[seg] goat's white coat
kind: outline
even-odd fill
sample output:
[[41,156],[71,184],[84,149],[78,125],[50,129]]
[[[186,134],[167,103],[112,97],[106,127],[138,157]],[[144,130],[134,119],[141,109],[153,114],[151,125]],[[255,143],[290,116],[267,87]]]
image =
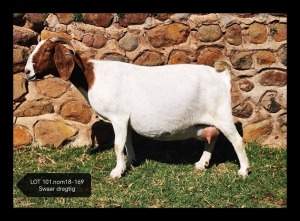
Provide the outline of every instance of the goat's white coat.
[[[239,174],[244,176],[248,174],[249,164],[242,139],[235,128],[232,117],[230,87],[230,73],[226,70],[218,73],[214,68],[203,65],[182,64],[152,67],[139,66],[127,63],[112,61],[102,61],[90,59],[94,66],[95,81],[88,93],[88,99],[95,112],[103,118],[111,120],[115,134],[115,150],[117,158],[117,164],[110,174],[111,178],[120,178],[125,169],[130,166],[135,158],[131,138],[131,128],[141,135],[160,140],[178,140],[193,137],[199,139],[203,128],[203,124],[215,126],[226,136],[233,145],[240,162]],[[196,169],[203,169],[208,165],[217,137],[213,137],[210,144],[206,143],[204,152],[201,158],[196,164]],[[33,78],[35,74],[32,62],[32,56],[44,42],[40,42],[29,58],[25,70],[28,79]],[[124,148],[127,147],[127,160],[125,165]]]
[[[125,141],[128,154],[127,167],[131,165],[134,155],[131,141],[126,140],[126,136],[131,127],[138,133],[144,136],[160,140],[176,140],[185,139],[193,137],[196,138],[203,127],[200,124],[212,125],[221,130],[233,144],[241,164],[241,168],[239,174],[244,175],[248,174],[249,165],[242,139],[237,132],[233,122],[231,109],[230,80],[230,73],[226,70],[221,73],[217,72],[214,68],[208,66],[200,65],[181,64],[164,66],[150,67],[139,66],[122,62],[89,60],[94,63],[95,77],[95,81],[93,86],[88,93],[88,97],[91,105],[96,112],[102,117],[108,119],[112,122],[116,136],[115,145],[117,160],[117,166],[111,173],[111,177],[118,179],[125,170],[126,166],[124,162],[123,148]],[[215,144],[216,137],[211,144],[206,144],[205,150],[199,162],[196,163],[196,169],[204,169],[210,160],[211,154]]]

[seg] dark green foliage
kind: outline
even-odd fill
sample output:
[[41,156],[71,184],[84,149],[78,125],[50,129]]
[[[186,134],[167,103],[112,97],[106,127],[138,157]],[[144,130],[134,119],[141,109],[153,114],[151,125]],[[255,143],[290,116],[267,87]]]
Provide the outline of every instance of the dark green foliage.
[[83,17],[82,13],[74,13],[73,21],[76,22],[83,22]]
[[125,13],[117,13],[118,18],[120,18],[124,17]]

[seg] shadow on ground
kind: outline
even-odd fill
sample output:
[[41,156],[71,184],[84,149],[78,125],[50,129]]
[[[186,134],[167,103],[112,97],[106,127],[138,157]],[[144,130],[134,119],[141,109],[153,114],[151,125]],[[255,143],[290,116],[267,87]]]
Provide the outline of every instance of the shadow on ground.
[[[205,142],[192,139],[177,141],[157,141],[146,138],[134,132],[132,134],[132,139],[137,162],[135,164],[136,166],[142,164],[147,159],[170,164],[194,164],[199,160],[204,150]],[[97,121],[92,127],[92,139],[94,148],[89,150],[89,154],[98,154],[105,150],[111,149],[113,148],[114,136],[112,125],[103,121]],[[221,133],[218,138],[209,167],[228,161],[238,164],[238,159],[233,147],[224,135]],[[236,127],[242,137],[242,124],[237,122]],[[96,142],[98,145],[96,148]]]

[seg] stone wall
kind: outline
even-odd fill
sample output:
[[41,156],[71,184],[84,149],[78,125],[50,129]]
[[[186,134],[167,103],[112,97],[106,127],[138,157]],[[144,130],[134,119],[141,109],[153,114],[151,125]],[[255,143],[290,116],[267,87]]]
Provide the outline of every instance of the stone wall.
[[58,146],[63,144],[76,145],[90,145],[96,132],[104,134],[112,133],[111,129],[103,127],[96,115],[78,91],[70,83],[49,75],[43,80],[27,83],[23,77],[24,67],[29,55],[39,40],[56,36],[63,37],[70,40],[79,55],[97,59],[114,60],[149,66],[185,63],[204,64],[212,66],[216,60],[222,59],[229,63],[232,69],[232,108],[235,121],[242,122],[244,141],[256,141],[262,144],[280,147],[286,147],[287,113],[286,98],[287,76],[287,41],[286,14],[279,13],[263,14],[238,13],[226,14],[198,14],[178,13],[172,14],[164,13],[150,14],[146,13],[130,14],[117,13],[113,14],[107,13],[14,13],[13,18],[13,85],[14,147],[25,145],[51,145]]

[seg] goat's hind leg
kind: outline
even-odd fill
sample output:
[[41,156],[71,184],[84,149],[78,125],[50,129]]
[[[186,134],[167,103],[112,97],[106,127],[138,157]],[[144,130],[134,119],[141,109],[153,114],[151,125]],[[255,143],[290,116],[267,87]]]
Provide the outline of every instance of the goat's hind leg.
[[209,164],[211,157],[212,153],[214,149],[217,138],[217,136],[216,136],[212,138],[210,143],[209,144],[206,140],[205,144],[205,148],[203,153],[200,159],[195,165],[195,169],[200,170],[205,170],[205,169]]
[[234,124],[232,123],[226,123],[224,124],[220,124],[218,127],[227,138],[232,144],[239,160],[240,164],[240,169],[238,170],[238,174],[244,177],[250,172],[250,167],[248,158],[246,154],[245,145],[243,141],[243,139],[239,134]]

